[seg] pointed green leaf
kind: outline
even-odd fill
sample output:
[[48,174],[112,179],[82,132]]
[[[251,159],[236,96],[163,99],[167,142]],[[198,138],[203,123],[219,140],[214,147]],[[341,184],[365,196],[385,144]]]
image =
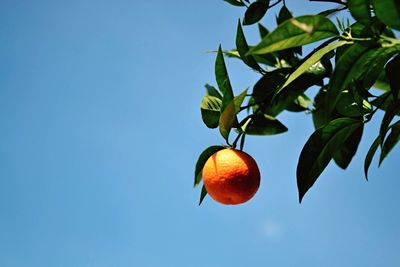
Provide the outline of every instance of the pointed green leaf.
[[323,16],[319,15],[306,15],[288,20],[284,22],[273,31],[263,38],[263,40],[256,46],[250,49],[250,54],[264,54],[304,45],[318,41],[329,37],[336,36],[338,32],[334,24],[330,20]]
[[262,114],[258,114],[254,117],[253,117],[248,125],[246,125],[245,132],[248,135],[274,135],[286,132],[288,130],[286,126],[285,126],[278,120],[274,118],[267,115]]
[[224,59],[221,47],[221,45],[218,50],[218,51],[215,64],[215,74],[217,83],[220,91],[222,92],[223,96],[221,111],[223,111],[228,103],[234,98],[233,92],[229,78]]
[[256,23],[260,20],[261,20],[267,11],[269,7],[269,0],[267,1],[261,1],[257,1],[252,3],[248,8],[245,13],[243,21],[243,25],[250,25]]
[[356,152],[362,137],[364,126],[364,124],[361,124],[349,137],[342,146],[339,150],[334,156],[334,160],[339,167],[343,169],[346,169],[349,165]]
[[375,13],[379,20],[381,21],[388,26],[397,30],[400,30],[400,4],[398,0],[371,0],[372,3],[374,8]]
[[390,127],[391,129],[391,131],[385,141],[383,145],[380,157],[379,164],[380,165],[386,157],[395,146],[398,142],[400,139],[400,121],[398,121]]
[[195,187],[201,182],[202,178],[202,170],[207,160],[215,153],[220,150],[224,149],[224,147],[222,146],[210,146],[201,153],[197,161],[195,168],[194,183],[194,187]]
[[300,202],[301,202],[305,194],[313,185],[338,150],[362,123],[362,121],[349,118],[340,118],[330,122],[330,123],[316,130],[310,137],[303,148],[300,156],[297,168],[297,182]]
[[249,50],[249,47],[246,40],[243,30],[241,26],[240,19],[238,22],[236,40],[236,44],[237,50],[243,62],[250,67],[258,71],[262,70],[261,69],[261,68],[252,56],[247,54]]
[[228,143],[228,139],[230,131],[236,119],[236,114],[240,111],[240,107],[244,100],[247,94],[247,89],[246,89],[239,95],[235,97],[234,98],[226,107],[221,114],[219,122],[219,129],[221,134]]
[[394,101],[388,108],[386,111],[381,123],[380,130],[380,135],[381,139],[380,144],[382,146],[388,130],[389,130],[389,126],[391,121],[392,121],[396,114],[396,112],[399,112],[400,106],[400,101]]
[[202,188],[199,202],[199,206],[201,205],[203,201],[207,194],[207,191],[205,186],[203,184]]
[[258,23],[258,27],[259,33],[261,38],[263,38],[267,35],[269,34],[269,30],[262,25],[263,24]]
[[287,5],[283,5],[280,10],[277,18],[277,23],[278,25],[292,18],[293,17],[291,13],[286,6]]
[[398,55],[388,62],[385,68],[386,74],[389,81],[390,86],[392,94],[395,100],[396,99],[400,99],[399,90],[400,92],[400,54],[398,54]]
[[366,180],[368,180],[368,170],[372,161],[373,158],[375,154],[377,149],[378,149],[380,142],[380,136],[378,136],[374,141],[369,150],[367,153],[364,163],[364,171]]
[[356,21],[358,21],[363,24],[366,25],[370,24],[371,20],[370,7],[370,0],[348,0],[347,4],[351,14]]
[[208,84],[205,85],[206,91],[206,93],[207,95],[216,97],[222,100],[222,96],[218,90],[214,87]]

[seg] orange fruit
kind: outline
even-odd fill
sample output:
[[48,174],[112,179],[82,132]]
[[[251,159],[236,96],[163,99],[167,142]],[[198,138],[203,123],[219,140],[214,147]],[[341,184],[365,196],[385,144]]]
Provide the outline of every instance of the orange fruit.
[[216,201],[223,204],[229,204],[231,205],[244,203],[253,197],[259,188],[260,182],[260,173],[257,165],[254,159],[249,155],[243,151],[227,148],[214,153],[206,162],[202,171],[203,182],[209,195]]

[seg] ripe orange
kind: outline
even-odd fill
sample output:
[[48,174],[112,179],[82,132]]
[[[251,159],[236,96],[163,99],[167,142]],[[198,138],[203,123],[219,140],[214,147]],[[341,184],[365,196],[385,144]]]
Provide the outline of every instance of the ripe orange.
[[243,151],[227,148],[214,153],[206,162],[202,170],[203,181],[208,193],[214,200],[223,204],[240,204],[245,202],[252,198],[258,190],[260,183],[260,173],[257,165],[254,159],[249,155]]

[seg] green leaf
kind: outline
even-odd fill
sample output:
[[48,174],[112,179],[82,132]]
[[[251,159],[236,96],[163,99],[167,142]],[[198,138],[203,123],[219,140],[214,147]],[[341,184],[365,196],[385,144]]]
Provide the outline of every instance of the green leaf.
[[241,26],[240,19],[238,22],[236,40],[236,44],[237,50],[243,62],[250,67],[258,71],[261,71],[261,68],[252,56],[247,54],[249,50],[249,47],[245,38],[245,36],[243,30]]
[[293,17],[291,13],[285,5],[283,5],[280,10],[277,18],[277,23],[278,25],[282,23],[287,20],[291,19]]
[[286,81],[277,93],[278,93],[291,83],[301,75],[311,68],[313,65],[320,61],[322,57],[331,51],[339,47],[347,44],[351,44],[351,42],[345,41],[339,41],[335,43],[332,43],[314,52],[298,67],[297,67],[295,71],[290,74]]
[[222,51],[221,46],[219,46],[215,63],[215,73],[216,79],[219,89],[222,93],[223,95],[221,111],[223,111],[228,103],[234,98],[233,91],[230,82],[224,59]]
[[381,21],[388,26],[397,30],[400,30],[400,5],[398,0],[371,0],[372,3],[374,8],[375,13],[379,20]]
[[314,85],[322,84],[324,75],[317,75],[310,73],[304,73],[283,90],[276,94],[276,92],[270,103],[263,111],[268,114],[274,117],[276,116],[288,107],[292,103],[310,87]]
[[205,124],[208,128],[217,128],[219,124],[220,114],[221,114],[220,109],[221,109],[222,101],[220,98],[214,96],[208,95],[207,95],[203,97],[201,104],[201,111],[202,119]]
[[262,25],[263,24],[258,23],[258,27],[259,33],[261,38],[263,38],[267,35],[269,34],[269,30]]
[[335,70],[334,70],[329,84],[328,97],[328,104],[327,109],[328,113],[332,112],[336,105],[342,91],[348,88],[350,84],[361,78],[369,69],[373,63],[382,57],[389,57],[393,52],[391,48],[379,48],[373,47],[373,44],[364,44],[356,43],[351,46],[341,55],[336,64]]
[[347,117],[359,117],[372,111],[370,105],[368,109],[367,106],[368,105],[364,105],[364,101],[362,97],[358,94],[356,90],[352,88],[349,88],[349,90],[343,90],[340,96],[336,106],[336,111],[340,114]]
[[261,20],[267,11],[269,7],[269,0],[267,1],[261,1],[257,1],[252,3],[248,8],[245,13],[243,21],[243,25],[250,25],[256,23],[260,20]]
[[396,99],[400,99],[399,90],[400,92],[400,54],[396,56],[391,60],[387,63],[385,69],[387,77],[388,78],[392,94],[395,100]]
[[208,84],[205,84],[206,92],[207,95],[216,97],[222,100],[222,96],[218,90],[214,87]]
[[322,87],[317,94],[314,99],[314,110],[312,111],[312,115],[314,127],[316,129],[320,128],[329,122],[330,120],[325,114],[325,109],[324,109],[326,105],[327,91],[325,87]]
[[400,102],[395,100],[395,101],[391,103],[386,111],[381,123],[380,130],[380,134],[379,134],[381,138],[380,145],[382,146],[388,130],[389,130],[389,126],[391,121],[392,121],[396,114],[396,112],[399,112],[400,106]]
[[391,129],[391,131],[385,141],[383,145],[380,157],[379,164],[380,165],[386,157],[398,142],[400,139],[400,121],[398,121],[390,127]]
[[207,190],[205,186],[203,184],[202,188],[199,202],[199,206],[201,205],[203,201],[207,194]]
[[334,156],[334,160],[339,167],[343,169],[346,169],[349,165],[356,152],[362,137],[364,126],[364,124],[361,124],[349,137],[342,146],[339,150]]
[[264,54],[273,52],[304,45],[318,41],[329,37],[336,36],[338,32],[334,24],[330,20],[323,16],[319,15],[306,15],[288,20],[284,22],[273,31],[263,38],[261,42],[250,50],[249,54]]
[[373,158],[379,146],[381,138],[378,136],[373,143],[370,148],[368,152],[367,153],[364,163],[364,171],[366,180],[368,180],[368,170],[372,161]]
[[371,23],[370,4],[370,0],[348,0],[347,4],[351,14],[355,20],[365,25],[367,25]]
[[316,130],[310,137],[303,148],[300,156],[297,168],[297,182],[300,202],[301,202],[305,194],[313,185],[338,150],[362,123],[362,121],[349,118],[340,118],[332,121],[328,124]]
[[256,103],[257,102],[271,102],[273,96],[276,91],[280,86],[284,80],[286,75],[290,72],[290,69],[286,68],[281,68],[264,74],[262,78],[260,78],[254,86],[252,95]]
[[[382,110],[387,111],[394,101],[393,96],[391,93],[392,92],[386,92],[378,97],[372,101],[371,102],[372,105]],[[400,111],[396,111],[396,115],[400,115]]]
[[286,110],[293,112],[301,112],[305,111],[310,110],[310,104],[312,103],[310,99],[304,94],[301,94],[291,103],[286,107]]
[[222,0],[234,6],[245,6],[245,5],[242,1],[238,0]]
[[240,111],[240,107],[244,100],[247,94],[247,89],[237,96],[229,103],[221,114],[219,122],[219,130],[221,134],[229,144],[228,139],[230,131],[233,125],[236,120],[236,114]]
[[194,183],[194,187],[198,186],[202,179],[202,170],[207,160],[215,153],[220,150],[224,149],[224,147],[222,146],[210,146],[201,153],[197,161],[195,168]]
[[274,135],[286,132],[288,130],[286,126],[285,126],[278,120],[274,118],[264,114],[257,114],[251,120],[244,130],[244,132],[248,135]]

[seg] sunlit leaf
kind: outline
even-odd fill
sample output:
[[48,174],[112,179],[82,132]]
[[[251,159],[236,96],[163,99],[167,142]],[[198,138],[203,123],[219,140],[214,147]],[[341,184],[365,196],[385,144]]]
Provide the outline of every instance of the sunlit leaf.
[[256,46],[250,49],[250,54],[263,54],[304,45],[337,35],[338,32],[335,26],[330,20],[323,16],[319,15],[307,15],[288,20],[284,22],[262,39],[262,41]]
[[205,124],[208,128],[217,128],[219,124],[219,120],[221,112],[220,113],[222,103],[221,99],[217,97],[209,95],[207,95],[203,97],[201,104],[201,111],[202,119]]
[[226,107],[221,114],[219,122],[219,130],[221,134],[228,143],[228,140],[229,134],[234,123],[235,122],[237,113],[240,111],[240,107],[244,100],[247,94],[247,89],[242,92],[242,93],[235,97],[231,101]]

